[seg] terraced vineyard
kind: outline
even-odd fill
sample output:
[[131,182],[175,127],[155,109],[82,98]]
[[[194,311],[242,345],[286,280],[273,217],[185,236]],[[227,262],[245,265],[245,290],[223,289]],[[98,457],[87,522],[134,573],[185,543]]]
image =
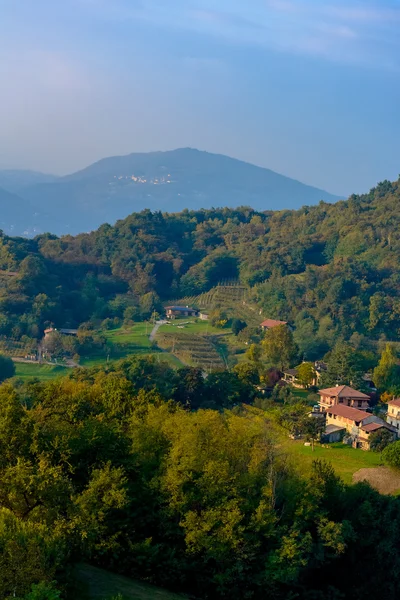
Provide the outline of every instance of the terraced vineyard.
[[211,310],[216,307],[226,310],[231,318],[239,318],[247,322],[248,325],[257,326],[262,318],[258,307],[253,306],[246,301],[246,288],[238,284],[232,284],[228,285],[219,285],[213,288],[209,292],[196,296],[190,296],[167,302],[170,305],[188,306],[206,310]]
[[224,370],[226,367],[224,360],[213,343],[210,336],[199,335],[183,333],[158,333],[157,338],[156,337],[158,346],[178,357],[182,362],[194,366],[198,366],[206,371],[217,370]]

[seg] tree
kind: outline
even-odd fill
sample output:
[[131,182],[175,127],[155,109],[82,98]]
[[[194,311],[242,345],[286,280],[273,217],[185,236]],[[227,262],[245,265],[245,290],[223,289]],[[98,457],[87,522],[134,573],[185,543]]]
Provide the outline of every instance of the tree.
[[316,416],[318,417],[311,416],[307,416],[303,422],[302,426],[302,430],[307,440],[311,441],[312,446],[312,450],[314,453],[314,447],[315,441],[318,441],[325,430],[325,421],[324,417]]
[[64,336],[60,333],[55,330],[48,334],[47,334],[43,341],[43,347],[51,356],[60,357],[64,354]]
[[6,380],[7,379],[12,378],[15,374],[15,367],[14,363],[11,358],[7,357],[3,355],[0,355],[0,382],[2,382]]
[[232,331],[236,337],[237,336],[238,336],[241,331],[247,327],[247,326],[246,322],[239,319],[233,319],[231,327]]
[[294,341],[292,332],[287,325],[279,325],[268,330],[265,335],[264,339],[262,343],[264,353],[268,361],[274,365],[282,369],[289,366],[296,356],[298,351],[298,349]]
[[382,457],[385,463],[393,468],[400,469],[400,440],[390,444],[384,449],[382,453]]
[[370,449],[375,452],[383,454],[382,453],[389,444],[393,442],[393,434],[387,428],[382,428],[375,432],[370,435]]
[[260,380],[258,369],[255,363],[244,362],[236,365],[233,370],[237,375],[239,379],[249,385],[255,385],[259,384]]
[[228,317],[225,311],[219,308],[215,308],[209,315],[209,318],[211,325],[216,327],[223,328],[227,325],[228,321]]
[[373,379],[376,386],[381,390],[392,395],[397,395],[400,391],[400,368],[398,361],[393,345],[387,344],[382,352],[380,360],[373,373]]
[[321,383],[322,387],[329,387],[337,385],[348,385],[358,389],[362,388],[364,384],[362,378],[364,374],[364,370],[363,357],[351,347],[348,343],[338,342],[330,353],[327,359],[327,370],[322,374]]
[[302,362],[297,369],[297,378],[303,386],[307,388],[312,385],[315,378],[315,373],[316,375],[314,364],[309,362]]
[[260,345],[258,344],[251,344],[247,350],[246,352],[246,356],[248,360],[255,363],[259,363],[261,359],[262,353],[262,349]]

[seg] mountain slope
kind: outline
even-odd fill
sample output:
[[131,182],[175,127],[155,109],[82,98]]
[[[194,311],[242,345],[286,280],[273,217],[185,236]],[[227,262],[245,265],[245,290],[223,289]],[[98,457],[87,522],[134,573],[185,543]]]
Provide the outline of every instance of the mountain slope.
[[319,189],[308,186],[267,169],[259,167],[228,157],[190,149],[179,150],[105,158],[76,173],[59,179],[55,182],[30,186],[24,190],[23,195],[42,211],[58,217],[52,228],[55,233],[78,232],[92,230],[104,222],[113,223],[133,212],[146,208],[171,212],[177,212],[184,209],[210,208],[214,206],[231,206],[250,205],[259,210],[294,208],[315,204],[322,200],[333,203],[339,198]]
[[11,193],[0,187],[0,228],[6,233],[10,235],[20,235],[31,236],[41,231],[40,216],[35,208],[28,201],[13,193]]
[[48,183],[56,181],[59,177],[51,175],[29,170],[8,169],[6,170],[0,170],[0,187],[12,193],[18,193],[26,187],[43,183]]

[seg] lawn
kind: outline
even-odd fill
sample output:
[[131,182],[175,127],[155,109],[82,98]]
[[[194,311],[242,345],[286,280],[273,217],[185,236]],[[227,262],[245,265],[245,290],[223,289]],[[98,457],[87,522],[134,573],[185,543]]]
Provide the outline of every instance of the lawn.
[[127,328],[123,327],[111,330],[102,331],[98,332],[105,337],[107,341],[107,349],[100,353],[84,357],[80,360],[81,365],[87,367],[99,366],[107,362],[107,360],[117,360],[125,357],[129,355],[147,355],[153,352],[149,336],[153,326],[151,323],[145,322],[136,323],[131,327]]
[[37,364],[19,363],[15,363],[16,369],[16,377],[24,379],[36,378],[43,381],[54,379],[61,376],[64,376],[71,372],[71,369],[62,366],[44,365]]
[[78,590],[74,596],[78,600],[108,600],[120,594],[124,600],[183,600],[184,596],[172,593],[157,587],[114,574],[99,568],[84,564],[80,564],[75,569],[75,575],[78,585]]
[[324,459],[331,462],[337,474],[347,483],[351,483],[353,474],[360,469],[376,467],[381,464],[380,454],[353,448],[341,443],[337,443],[331,444],[326,448],[316,445],[313,453],[311,447],[304,446],[304,441],[295,441],[285,438],[283,442],[283,445],[288,454],[294,457],[296,464],[300,465],[302,472],[310,473],[313,460],[318,459]]
[[85,367],[91,367],[104,365],[107,361],[114,361],[132,355],[138,355],[143,356],[156,355],[161,360],[167,361],[171,366],[178,367],[183,366],[180,360],[176,357],[166,352],[162,352],[159,348],[153,346],[149,338],[151,332],[153,328],[153,324],[149,322],[139,322],[128,328],[123,327],[111,330],[101,331],[100,333],[107,339],[107,349],[103,352],[97,355],[91,355],[86,357],[82,357],[80,364]]
[[165,325],[160,326],[159,331],[162,333],[175,333],[179,334],[179,332],[186,333],[204,335],[219,335],[227,333],[231,334],[230,330],[220,329],[222,328],[213,327],[209,321],[178,319],[177,319]]

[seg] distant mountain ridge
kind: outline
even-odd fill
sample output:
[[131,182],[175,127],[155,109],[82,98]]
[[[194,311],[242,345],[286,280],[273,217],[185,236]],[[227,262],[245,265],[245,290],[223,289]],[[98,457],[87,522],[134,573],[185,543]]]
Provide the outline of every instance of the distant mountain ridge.
[[0,187],[12,193],[18,193],[26,187],[38,184],[54,182],[59,179],[57,176],[29,170],[9,169],[0,170]]
[[187,148],[164,152],[136,153],[130,155],[105,158],[73,174],[24,186],[19,190],[19,194],[34,207],[52,233],[61,234],[69,233],[74,234],[95,229],[105,222],[112,224],[132,213],[147,209],[169,212],[221,206],[234,207],[246,205],[261,211],[269,210],[296,209],[304,205],[314,205],[320,201],[335,202],[341,198],[324,191],[302,183],[261,167],[225,156]]

